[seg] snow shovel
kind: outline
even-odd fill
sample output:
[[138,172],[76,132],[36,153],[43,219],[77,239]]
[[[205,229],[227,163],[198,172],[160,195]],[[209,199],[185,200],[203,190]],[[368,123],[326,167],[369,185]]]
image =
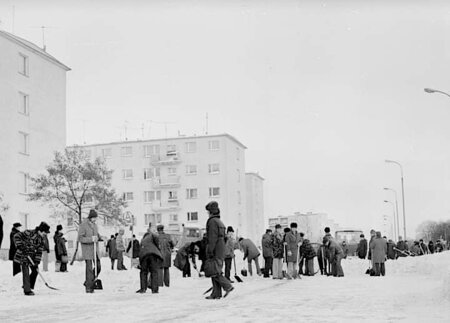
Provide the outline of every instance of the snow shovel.
[[97,257],[96,246],[96,242],[94,242],[94,275],[95,273],[94,280],[94,289],[101,290],[103,290],[102,281],[96,276],[98,276],[97,269]]
[[33,266],[36,267],[38,273],[40,277],[46,286],[50,289],[55,290],[60,290],[58,289],[53,287],[47,284],[47,283],[37,267],[34,263],[30,256],[27,256],[28,259]]
[[235,280],[239,282],[240,283],[244,282],[243,281],[237,274],[236,268],[235,257],[233,257],[233,261],[234,265],[235,277],[234,275]]

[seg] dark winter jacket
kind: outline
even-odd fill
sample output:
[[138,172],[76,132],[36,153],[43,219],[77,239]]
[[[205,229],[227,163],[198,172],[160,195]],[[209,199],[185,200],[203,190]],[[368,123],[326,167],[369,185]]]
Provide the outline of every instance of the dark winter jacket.
[[66,243],[66,239],[63,237],[63,233],[59,232],[56,232],[53,238],[55,245],[55,258],[60,261],[62,256],[67,256],[67,251],[65,243]]
[[171,257],[173,248],[174,248],[174,244],[172,239],[170,235],[163,232],[162,232],[158,234],[159,241],[159,245],[163,258],[163,267],[166,268],[171,267],[171,263],[172,261]]
[[42,253],[44,249],[44,240],[38,232],[36,228],[35,230],[26,230],[22,232],[17,233],[14,237],[14,242],[17,249],[16,254],[15,252],[14,262],[21,263],[25,263],[31,265],[31,263],[28,258],[28,256],[30,257],[36,266],[38,266],[40,262],[42,257]]
[[359,241],[356,252],[359,258],[361,259],[365,259],[367,254],[367,250],[368,244],[366,239],[364,238]]
[[316,253],[313,247],[308,239],[305,239],[302,244],[300,248],[300,256],[307,260],[309,260],[313,259],[316,255]]
[[152,233],[150,234],[145,235],[140,244],[140,248],[139,257],[140,261],[142,262],[145,257],[152,255],[161,260],[161,266],[162,264],[163,257],[159,247],[159,242],[158,235]]
[[42,250],[48,253],[50,253],[50,250],[49,243],[47,235],[46,234],[43,238],[44,246],[44,250]]
[[[397,244],[397,249],[398,249],[402,251],[408,251],[409,249],[407,243],[405,241],[400,240]],[[400,257],[406,257],[406,254],[401,252],[397,252],[397,256]]]
[[118,253],[117,251],[115,238],[114,238],[107,240],[106,251],[107,253],[108,251],[109,258],[113,260],[118,258]]
[[369,246],[370,247],[373,261],[373,263],[384,263],[386,258],[387,252],[387,241],[380,236],[379,238],[378,236],[374,239],[373,239]]
[[338,255],[339,256],[343,257],[343,251],[340,245],[333,239],[332,239],[328,242],[327,246],[329,258],[329,261],[332,263],[337,260]]
[[[140,244],[138,240],[136,239],[133,240],[132,254],[132,258],[138,258],[139,256],[140,248]],[[127,248],[126,250],[127,254],[131,248],[131,244],[132,240],[130,240]]]
[[395,245],[395,243],[391,240],[390,239],[387,243],[387,255],[388,259],[392,259],[392,260],[396,259],[396,253],[394,249]]
[[199,248],[199,251],[198,256],[199,260],[204,261],[207,259],[206,254],[206,250],[208,243],[207,237],[203,237],[202,240],[196,242],[196,244]]
[[428,253],[428,248],[426,244],[422,242],[423,243],[419,243],[421,249],[421,253],[422,255],[424,254],[428,254],[429,252]]
[[370,247],[370,245],[373,241],[375,238],[375,236],[371,236],[369,243],[368,258],[370,261],[372,258],[372,251]]
[[194,265],[195,263],[195,255],[193,251],[192,244],[198,245],[199,240],[198,242],[191,243],[187,243],[178,250],[175,257],[174,262],[174,266],[180,270],[184,271],[183,270],[187,262],[189,261],[189,256],[193,260]]
[[15,244],[14,239],[15,234],[19,233],[20,231],[14,227],[13,227],[11,232],[10,235],[10,243],[9,256],[9,260],[14,261],[14,257],[16,253],[17,248],[16,248]]
[[435,249],[434,245],[432,241],[430,241],[428,245],[429,252],[432,254],[434,253]]
[[225,234],[226,228],[220,219],[220,214],[214,214],[216,215],[211,215],[207,221],[206,226],[207,240],[208,242],[206,250],[207,258],[214,258],[219,259],[223,261],[225,258]]
[[254,243],[249,239],[243,239],[239,242],[242,252],[243,250],[244,256],[244,260],[247,259],[250,261],[254,259],[259,256],[260,256],[260,253],[258,249]]
[[[78,241],[80,242],[82,251],[82,260],[91,260],[95,259],[94,256],[94,243],[92,237],[97,236],[99,240],[101,239],[100,234],[99,236],[97,225],[89,220],[90,219],[85,219],[79,227],[78,234]],[[97,241],[96,247],[97,257],[99,253],[98,243]]]
[[0,249],[1,247],[4,235],[3,226],[4,225],[3,220],[0,214]]
[[290,257],[288,253],[287,258],[287,262],[298,262],[296,261],[301,258],[298,257],[298,248],[299,250],[298,244],[303,241],[302,240],[302,239],[299,232],[295,232],[291,231],[286,233],[285,238],[287,253],[291,252],[291,253]]
[[263,257],[266,258],[271,258],[273,257],[272,240],[272,235],[267,233],[265,233],[262,238],[262,244]]
[[417,255],[421,255],[421,252],[420,247],[418,243],[416,243],[411,247],[410,251],[411,253],[417,256]]
[[272,246],[273,253],[273,257],[279,259],[285,258],[284,257],[284,250],[283,237],[281,233],[279,233],[275,232],[272,236],[271,246]]

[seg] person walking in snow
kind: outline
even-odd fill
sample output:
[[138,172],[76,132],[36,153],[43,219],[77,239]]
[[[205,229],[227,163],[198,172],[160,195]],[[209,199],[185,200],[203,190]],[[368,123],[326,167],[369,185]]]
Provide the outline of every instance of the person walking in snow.
[[159,287],[158,274],[163,264],[163,256],[159,247],[160,244],[158,235],[151,232],[147,232],[144,236],[140,244],[139,258],[140,266],[140,288],[136,293],[146,293],[147,288],[151,289],[153,294],[158,293],[159,291]]
[[380,276],[380,273],[383,277],[385,274],[385,262],[387,251],[387,243],[385,239],[381,237],[381,232],[377,230],[376,235],[376,236],[369,245],[370,249],[371,249],[372,259],[374,264],[375,276]]
[[[40,225],[33,230],[25,230],[24,232],[20,232],[14,235],[14,243],[17,249],[14,258],[14,262],[20,264],[23,277],[23,286],[24,294],[28,296],[33,296],[34,294],[33,290],[35,286],[36,279],[38,275],[38,267],[42,257],[42,253],[45,247],[44,242],[44,237],[50,233],[50,226],[45,222],[41,222]],[[31,276],[30,273],[30,268],[31,270]]]
[[334,239],[330,239],[329,237],[325,236],[323,240],[324,245],[327,247],[329,256],[329,260],[331,264],[331,272],[334,277],[343,277],[344,273],[341,265],[341,261],[343,257],[343,251],[341,247]]
[[119,229],[119,233],[116,238],[116,247],[118,255],[117,271],[118,270],[127,270],[123,262],[124,261],[123,257],[124,251],[125,253],[124,233],[124,229]]
[[231,283],[235,282],[231,279],[231,270],[232,262],[235,256],[234,251],[237,247],[236,246],[236,242],[233,235],[235,230],[231,227],[233,226],[228,226],[226,233],[225,240],[225,278],[227,278]]
[[[84,284],[86,289],[86,293],[94,293],[94,286],[95,272],[93,268],[93,263],[95,260],[96,266],[97,276],[101,271],[101,263],[98,254],[98,243],[101,239],[96,222],[98,216],[97,212],[93,209],[91,209],[87,218],[80,224],[78,232],[78,241],[80,242],[82,250],[82,258],[85,262],[86,269],[85,272],[85,280]],[[96,246],[96,254],[94,254],[94,243]]]
[[58,225],[57,226],[56,231],[53,238],[55,245],[54,249],[55,251],[55,259],[56,257],[55,267],[57,272],[67,272],[67,264],[68,260],[67,258],[68,254],[67,253],[67,249],[65,244],[67,240],[63,237],[63,233],[61,232],[63,228],[61,224],[60,224]]
[[288,276],[287,274],[288,279],[293,278],[295,279],[298,278],[298,272],[299,252],[299,248],[302,242],[302,239],[299,232],[297,232],[297,223],[293,222],[290,225],[290,231],[285,234],[285,241],[287,257],[287,266]]
[[282,268],[283,266],[284,246],[283,235],[281,231],[282,229],[280,224],[275,224],[275,231],[271,238],[272,239],[271,244],[272,249],[273,253],[273,267],[272,271],[273,275],[273,279],[283,279],[283,272]]
[[365,259],[367,254],[368,244],[366,239],[365,238],[364,234],[360,234],[360,240],[357,247],[356,252],[357,255],[359,259]]
[[225,256],[225,226],[220,219],[220,210],[217,202],[213,201],[208,203],[205,207],[209,214],[209,217],[206,224],[207,242],[208,240],[207,251],[207,260],[208,264],[205,264],[205,275],[208,271],[208,274],[211,278],[213,287],[211,295],[206,297],[206,299],[217,299],[222,297],[222,288],[225,292],[224,298],[234,289],[229,280],[224,277],[223,274],[222,269]]
[[263,273],[265,278],[269,278],[271,273],[273,275],[272,267],[273,265],[273,259],[272,238],[272,231],[271,229],[267,229],[265,234],[263,235],[262,240],[262,247],[264,262],[264,273]]
[[110,239],[107,242],[106,248],[106,252],[107,252],[111,261],[111,269],[114,270],[115,259],[116,261],[118,257],[118,255],[116,245],[116,241],[115,239],[118,234],[116,232],[116,235],[111,235]]
[[9,258],[8,258],[13,264],[13,277],[21,271],[21,267],[19,263],[15,262],[14,259],[17,249],[15,244],[14,237],[16,234],[20,232],[21,224],[17,222],[15,224],[14,222],[10,235],[10,241]]
[[159,286],[164,286],[169,287],[170,283],[170,269],[172,261],[172,252],[174,247],[174,243],[170,235],[164,232],[164,225],[158,225],[157,230],[159,242],[159,248],[161,252],[163,258],[163,262],[160,270],[158,276],[159,281]]
[[139,260],[140,244],[135,235],[133,234],[132,238],[129,242],[126,251],[127,254],[131,250],[132,267],[137,268],[139,264]]
[[252,260],[253,262],[254,260],[257,273],[257,275],[261,276],[261,271],[259,263],[259,259],[260,253],[258,249],[254,243],[249,239],[245,239],[242,237],[240,237],[239,240],[240,249],[244,254],[243,260],[245,261],[247,258],[248,266],[248,271],[251,277],[253,273],[252,268]]

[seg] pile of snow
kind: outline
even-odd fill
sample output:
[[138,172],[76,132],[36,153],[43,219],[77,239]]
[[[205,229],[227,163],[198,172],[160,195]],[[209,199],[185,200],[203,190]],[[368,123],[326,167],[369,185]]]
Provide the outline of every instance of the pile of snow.
[[[139,284],[139,271],[135,269],[124,271],[111,271],[109,258],[103,258],[101,277],[105,289],[88,295],[84,291],[84,263],[78,262],[68,267],[69,273],[58,273],[51,271],[43,273],[49,284],[61,290],[55,291],[46,288],[39,278],[35,290],[36,296],[30,297],[23,296],[21,274],[12,278],[12,262],[0,261],[0,322],[43,322],[76,321],[117,322],[121,321],[138,322],[158,321],[183,322],[270,322],[284,320],[311,322],[448,322],[450,315],[450,252],[413,258],[409,257],[386,262],[386,277],[371,277],[365,274],[370,262],[350,257],[342,262],[345,274],[342,279],[317,275],[292,281],[258,277],[241,277],[245,283],[234,283],[235,290],[225,300],[204,300],[203,292],[211,286],[210,279],[200,278],[192,267],[192,278],[182,278],[181,272],[177,268],[171,267],[171,288],[163,287],[158,294],[136,294]],[[246,265],[240,252],[236,255],[238,275]],[[127,257],[125,263],[129,269],[130,261]],[[49,264],[49,269],[54,270],[54,264]]]

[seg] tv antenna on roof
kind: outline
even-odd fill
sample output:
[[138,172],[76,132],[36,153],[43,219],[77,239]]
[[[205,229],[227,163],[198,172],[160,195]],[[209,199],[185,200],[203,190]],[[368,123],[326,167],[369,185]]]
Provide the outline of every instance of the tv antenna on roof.
[[54,29],[52,28],[58,28],[56,27],[47,26],[41,25],[43,26],[34,26],[29,28],[40,28],[42,32],[42,47],[44,51],[46,51],[45,34],[45,30],[50,28]]

